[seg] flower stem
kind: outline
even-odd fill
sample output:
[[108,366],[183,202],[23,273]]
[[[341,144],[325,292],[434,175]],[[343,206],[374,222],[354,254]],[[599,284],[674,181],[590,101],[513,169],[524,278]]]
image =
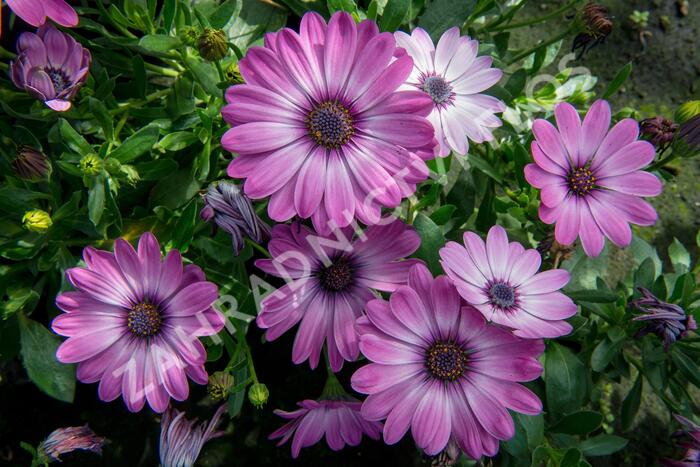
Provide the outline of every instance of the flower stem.
[[254,384],[258,384],[259,383],[255,369],[251,352],[244,335],[241,332],[241,344],[243,347],[246,354],[248,366],[249,371],[252,377]]
[[12,53],[12,52],[0,47],[0,58],[8,58],[12,59],[16,58],[16,54]]
[[245,242],[255,249],[262,253],[265,257],[270,258],[271,258],[271,255],[267,249],[248,238],[245,238]]
[[677,158],[678,158],[678,154],[677,153],[673,153],[661,159],[649,166],[647,169],[649,171],[655,170],[661,168],[671,162]]
[[582,0],[573,0],[568,3],[560,8],[546,15],[528,20],[525,21],[515,22],[500,26],[498,26],[490,30],[490,32],[497,32],[512,29],[524,27],[547,21],[558,16],[562,13],[572,8]]
[[166,76],[175,77],[179,77],[180,73],[172,69],[163,67],[149,63],[144,63],[145,68],[149,70],[160,74]]
[[509,66],[525,58],[534,53],[539,49],[543,47],[547,47],[561,40],[569,34],[571,28],[569,28],[557,35],[535,46],[520,53],[507,62],[508,67]]

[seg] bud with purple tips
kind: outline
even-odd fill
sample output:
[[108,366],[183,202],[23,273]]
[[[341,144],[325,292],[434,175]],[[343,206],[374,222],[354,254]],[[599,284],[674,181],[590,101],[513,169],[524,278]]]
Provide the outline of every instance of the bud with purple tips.
[[39,150],[27,145],[20,145],[17,149],[17,155],[11,164],[17,175],[24,180],[35,181],[42,179],[46,179],[50,176],[51,170],[51,166],[47,157]]
[[678,438],[682,441],[677,445],[687,450],[682,460],[663,459],[660,464],[666,467],[697,467],[700,463],[700,426],[688,419],[675,413],[674,416],[684,427],[673,434],[673,438]]
[[244,195],[235,183],[224,181],[220,181],[211,185],[203,197],[205,205],[199,216],[206,222],[213,221],[221,228],[231,235],[234,252],[237,256],[244,245],[244,235],[259,244],[269,238],[270,232],[269,228],[257,215],[249,198]]
[[698,329],[693,316],[688,314],[679,305],[663,302],[656,297],[647,289],[640,286],[639,291],[642,293],[643,297],[629,303],[644,314],[634,317],[633,321],[644,321],[648,324],[637,332],[636,337],[639,337],[649,333],[653,333],[663,340],[665,351],[668,351],[670,344],[678,340],[686,335],[688,331]]
[[224,432],[216,430],[222,416],[226,409],[226,405],[222,404],[209,422],[199,423],[197,419],[189,420],[185,417],[185,413],[171,407],[164,413],[161,422],[161,429],[159,451],[161,467],[193,467],[205,443],[212,439],[223,436]]
[[79,44],[69,35],[58,30],[48,23],[38,29],[36,33],[26,32],[20,35],[17,46],[18,58],[10,63],[10,77],[17,87],[25,90],[32,96],[44,102],[47,106],[56,111],[66,111],[70,109],[72,100],[86,80],[88,75],[91,58],[90,52]]
[[662,148],[671,142],[679,128],[679,125],[670,120],[665,118],[662,116],[658,116],[645,119],[640,122],[640,133],[645,136],[648,141],[658,148]]
[[39,446],[37,454],[48,462],[57,461],[61,461],[60,456],[77,450],[85,450],[101,455],[102,449],[105,442],[105,438],[97,436],[86,424],[85,426],[60,428],[53,431]]

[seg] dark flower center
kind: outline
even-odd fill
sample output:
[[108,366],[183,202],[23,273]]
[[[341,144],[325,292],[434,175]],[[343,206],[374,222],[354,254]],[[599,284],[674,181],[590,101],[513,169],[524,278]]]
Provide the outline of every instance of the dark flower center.
[[327,101],[316,106],[308,115],[306,122],[309,134],[316,143],[327,148],[337,148],[347,143],[354,133],[354,129],[353,120],[349,110],[343,105],[336,101]]
[[431,97],[435,104],[443,104],[449,100],[452,96],[452,87],[448,84],[446,80],[439,76],[428,76],[423,83],[421,89]]
[[127,324],[130,331],[137,336],[145,337],[149,337],[158,333],[162,323],[160,314],[158,309],[155,305],[148,303],[139,303],[130,310],[127,317]]
[[337,259],[330,265],[321,269],[318,273],[318,278],[321,285],[325,290],[338,292],[344,290],[350,286],[353,280],[352,273],[352,268],[347,258],[342,257]]
[[56,93],[58,94],[68,88],[71,84],[70,79],[65,75],[64,71],[51,68],[46,70],[45,70],[52,82]]
[[492,304],[504,309],[512,307],[515,303],[516,296],[515,293],[515,289],[511,286],[505,283],[495,283],[488,289],[488,294]]
[[426,366],[433,376],[445,381],[454,381],[463,375],[467,368],[468,360],[465,352],[460,346],[453,342],[437,342],[430,347],[426,353]]
[[586,167],[579,167],[579,168],[572,170],[567,177],[569,188],[572,192],[579,196],[583,196],[590,192],[595,186],[596,179],[591,170]]

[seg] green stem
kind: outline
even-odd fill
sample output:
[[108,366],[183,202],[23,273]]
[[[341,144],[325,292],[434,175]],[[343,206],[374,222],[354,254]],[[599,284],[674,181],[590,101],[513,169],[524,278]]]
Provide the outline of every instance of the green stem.
[[171,92],[171,88],[166,88],[154,92],[148,95],[143,99],[136,100],[130,101],[118,108],[111,111],[112,115],[116,115],[135,106],[147,104],[153,101],[161,98],[167,95]]
[[0,58],[8,58],[12,59],[16,58],[16,54],[1,47],[0,48]]
[[678,154],[677,153],[673,153],[663,158],[662,158],[648,167],[647,169],[648,171],[652,171],[660,168],[666,165],[671,162],[677,158],[678,158]]
[[492,32],[498,32],[510,29],[524,27],[547,21],[558,16],[562,13],[568,10],[574,6],[582,0],[573,0],[568,3],[560,8],[548,14],[541,17],[535,18],[529,20],[511,23],[502,26],[496,27],[490,30]]
[[220,81],[222,82],[226,81],[226,78],[220,62],[221,61],[216,60],[214,63],[219,75]]
[[138,37],[132,33],[126,28],[121,25],[116,21],[112,17],[106,9],[101,1],[96,2],[101,14],[108,19],[112,26],[119,31],[125,36],[133,39],[137,39]]
[[271,258],[271,254],[269,253],[267,249],[248,238],[245,238],[245,242],[255,249],[262,253],[262,254],[268,258]]
[[248,366],[249,371],[252,377],[254,384],[258,384],[259,383],[255,369],[251,352],[244,335],[241,332],[241,343],[243,347],[246,354]]
[[160,74],[166,76],[173,77],[177,77],[181,74],[174,70],[149,63],[144,63],[146,69]]
[[543,47],[547,47],[561,40],[569,34],[571,27],[561,33],[531,48],[522,52],[511,59],[507,64],[509,66],[525,58],[534,53],[539,49]]

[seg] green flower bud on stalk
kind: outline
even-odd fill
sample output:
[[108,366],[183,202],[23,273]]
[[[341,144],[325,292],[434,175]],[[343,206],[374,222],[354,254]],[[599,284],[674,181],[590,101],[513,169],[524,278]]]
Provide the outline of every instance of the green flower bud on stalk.
[[688,121],[694,117],[700,114],[700,100],[695,100],[686,102],[680,106],[677,110],[675,114],[675,121],[680,124],[682,124]]
[[179,34],[181,40],[187,45],[192,47],[196,46],[200,35],[200,31],[198,28],[191,26],[186,26]]
[[223,371],[217,371],[210,376],[209,378],[207,387],[208,393],[212,401],[219,401],[228,399],[230,391],[234,384],[234,378],[230,373]]
[[205,28],[199,36],[197,43],[200,55],[206,60],[211,61],[217,61],[227,56],[228,51],[228,40],[224,31],[217,29]]
[[268,399],[269,395],[269,391],[265,385],[261,383],[255,383],[250,387],[248,395],[250,402],[257,408],[262,408],[266,403]]
[[45,211],[38,209],[28,211],[23,215],[22,221],[24,228],[32,232],[40,233],[44,233],[52,226],[52,220],[49,214]]
[[103,161],[95,154],[88,154],[80,160],[79,166],[81,170],[84,175],[89,176],[95,176],[100,174],[103,168]]

